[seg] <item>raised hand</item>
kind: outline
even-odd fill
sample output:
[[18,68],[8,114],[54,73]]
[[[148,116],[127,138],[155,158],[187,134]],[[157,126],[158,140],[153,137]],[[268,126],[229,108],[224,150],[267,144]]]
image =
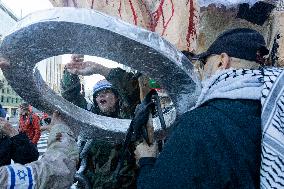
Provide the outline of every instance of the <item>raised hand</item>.
[[4,134],[10,136],[8,137],[12,137],[18,134],[18,132],[15,128],[14,129],[12,125],[3,118],[0,118],[0,132],[2,132]]
[[71,60],[68,64],[65,65],[65,69],[66,68],[68,72],[73,73],[71,74],[81,75],[85,76],[94,74],[94,67],[93,62],[87,61],[84,62],[84,56],[82,55],[72,55]]
[[6,68],[10,66],[10,65],[9,61],[2,57],[0,57],[0,68],[3,69],[1,68]]
[[79,75],[86,76],[94,74],[99,74],[105,77],[107,77],[111,69],[95,62],[89,61],[84,61],[83,55],[72,55],[71,60],[71,62],[65,65],[65,67],[67,70],[69,72],[73,74]]

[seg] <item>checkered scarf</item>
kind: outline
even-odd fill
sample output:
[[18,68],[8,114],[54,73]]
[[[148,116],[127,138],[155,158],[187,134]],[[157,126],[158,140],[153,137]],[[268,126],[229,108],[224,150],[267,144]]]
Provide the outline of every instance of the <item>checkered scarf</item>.
[[235,70],[231,69],[222,71],[216,74],[209,79],[203,82],[203,89],[195,107],[199,106],[211,99],[221,98],[232,99],[244,99],[261,100],[262,108],[261,120],[262,132],[262,150],[261,154],[260,183],[261,188],[284,188],[284,70],[279,68],[272,68],[266,67],[258,70],[242,69]]

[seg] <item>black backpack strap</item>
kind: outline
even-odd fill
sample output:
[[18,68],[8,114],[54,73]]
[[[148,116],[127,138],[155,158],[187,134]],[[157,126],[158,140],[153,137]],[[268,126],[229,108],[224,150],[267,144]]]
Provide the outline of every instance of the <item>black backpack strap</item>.
[[32,114],[29,116],[30,124],[32,124],[33,118],[32,119]]
[[[35,115],[39,117],[38,115],[33,113],[32,111],[29,118],[30,122],[30,123],[34,128],[33,121],[33,115]],[[41,120],[40,118],[39,120]]]

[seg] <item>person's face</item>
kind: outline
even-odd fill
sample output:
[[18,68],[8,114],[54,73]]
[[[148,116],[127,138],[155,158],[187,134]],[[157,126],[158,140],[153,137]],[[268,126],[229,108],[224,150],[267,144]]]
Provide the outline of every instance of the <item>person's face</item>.
[[112,91],[111,89],[107,89],[99,92],[98,93],[95,98],[96,102],[97,103],[100,110],[102,112],[106,114],[109,114],[116,111],[116,104],[118,100],[118,99]]
[[19,112],[20,110],[20,115],[25,115],[29,113],[29,110],[24,108],[20,107]]

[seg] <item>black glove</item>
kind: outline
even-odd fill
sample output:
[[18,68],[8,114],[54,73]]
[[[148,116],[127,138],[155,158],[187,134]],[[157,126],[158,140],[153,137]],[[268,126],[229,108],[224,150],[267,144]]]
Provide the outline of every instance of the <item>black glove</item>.
[[25,133],[20,133],[11,138],[12,144],[11,156],[15,163],[26,164],[37,160],[39,156],[39,153],[37,149],[36,145],[31,142],[28,137]]
[[136,141],[142,136],[146,141],[149,145],[149,139],[148,135],[147,128],[145,127],[148,121],[150,112],[154,107],[155,105],[153,101],[152,103],[152,96],[158,93],[154,90],[151,90],[145,97],[141,104],[137,105],[135,112],[135,115],[131,122],[127,133],[125,139],[122,150],[122,155],[120,159],[119,163],[115,171],[114,175],[116,175],[116,179],[119,179],[119,174],[121,169],[122,169],[126,155],[126,150],[129,146],[131,142],[131,140]]
[[141,104],[137,105],[135,112],[135,115],[132,121],[133,122],[134,136],[136,141],[141,135],[147,142],[148,136],[148,134],[146,129],[145,128],[149,118],[150,111],[154,111],[153,110],[155,106],[154,102],[152,102],[152,96],[158,93],[154,90],[151,90],[145,97]]

